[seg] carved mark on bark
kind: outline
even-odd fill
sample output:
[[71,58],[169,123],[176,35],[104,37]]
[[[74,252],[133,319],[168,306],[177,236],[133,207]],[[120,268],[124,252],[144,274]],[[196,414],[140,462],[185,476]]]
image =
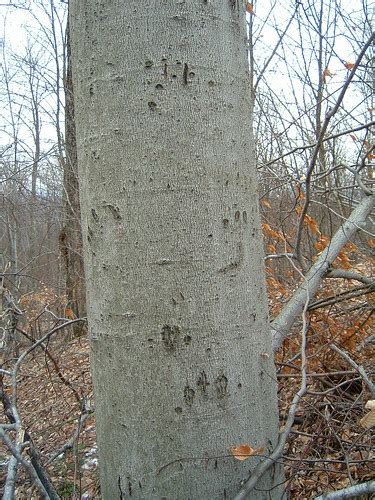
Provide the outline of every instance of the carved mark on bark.
[[235,258],[227,265],[219,269],[220,274],[221,273],[226,273],[226,272],[234,270],[240,267],[243,261],[244,257],[244,247],[242,242],[239,242],[237,246],[237,254]]
[[225,375],[221,375],[215,379],[215,385],[218,399],[222,399],[228,396],[228,380],[226,376]]
[[118,485],[120,496],[119,495],[120,500],[122,500],[126,497],[125,496],[122,490],[121,483],[121,478],[119,475],[118,480]]
[[119,212],[119,208],[112,205],[113,204],[106,203],[105,205],[110,211],[112,215],[115,220],[121,220],[122,218]]
[[93,232],[89,225],[88,227],[87,230],[87,239],[89,243],[91,243],[93,235]]
[[200,389],[202,391],[203,395],[207,395],[207,389],[210,384],[209,385],[207,374],[206,375],[205,371],[202,371],[199,376],[197,381],[197,385]]
[[183,77],[183,82],[186,86],[188,83],[188,64],[186,63],[184,64]]
[[183,339],[186,346],[190,345],[192,340],[191,336],[187,335],[185,335]]
[[172,351],[176,348],[176,344],[178,340],[178,338],[181,332],[180,333],[180,328],[176,325],[164,325],[162,329],[161,336],[163,342],[165,347],[168,351]]
[[195,396],[195,391],[187,385],[184,389],[184,398],[186,405],[191,406],[192,406]]

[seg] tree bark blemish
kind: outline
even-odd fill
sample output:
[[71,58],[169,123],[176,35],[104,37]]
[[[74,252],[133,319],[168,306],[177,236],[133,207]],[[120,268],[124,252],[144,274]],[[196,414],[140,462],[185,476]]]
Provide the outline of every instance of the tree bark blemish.
[[92,219],[93,217],[94,221],[98,221],[98,215],[96,211],[94,211],[96,210],[92,208],[91,211]]
[[129,478],[128,481],[128,488],[129,496],[132,496],[132,484]]
[[184,389],[184,398],[186,405],[191,406],[192,406],[195,396],[195,392],[192,388],[187,385]]
[[160,266],[173,264],[173,260],[165,258],[164,258],[162,259],[161,259],[157,261],[157,265],[161,265]]
[[182,412],[183,411],[181,407],[177,407],[176,406],[175,411],[177,414],[181,414]]
[[185,335],[183,340],[184,340],[185,345],[187,345],[187,346],[191,344],[192,339],[191,336],[187,335]]
[[237,246],[237,254],[235,258],[227,265],[220,268],[218,272],[223,273],[227,273],[228,271],[232,271],[239,268],[241,265],[244,259],[244,246],[242,242],[239,242]]
[[165,347],[167,351],[172,351],[176,348],[176,344],[178,340],[178,338],[181,332],[179,327],[175,325],[169,326],[171,325],[164,325],[162,329],[161,336],[163,342]]
[[197,381],[197,385],[200,389],[202,392],[202,394],[206,396],[208,387],[211,384],[208,382],[208,378],[206,373],[204,372],[206,371],[202,371],[199,376]]
[[189,73],[188,64],[186,63],[184,64],[183,77],[183,82],[186,86],[188,83],[188,71]]
[[87,228],[87,240],[90,244],[91,243],[93,235],[93,232],[89,225]]
[[235,221],[239,221],[240,217],[240,211],[236,211],[235,214]]
[[223,399],[227,396],[229,395],[228,390],[228,381],[227,377],[223,374],[216,378],[215,383],[217,394],[218,399]]
[[224,218],[223,221],[223,225],[226,229],[227,228],[229,224],[229,220],[226,218]]
[[104,205],[110,210],[110,211],[112,215],[115,220],[121,220],[122,218],[119,212],[119,208],[114,206],[114,205],[108,203]]
[[149,60],[146,60],[145,65],[144,64],[145,68],[151,68],[153,65],[153,61]]
[[243,216],[243,220],[246,225],[247,222],[247,212],[245,211],[244,210],[242,214]]
[[161,84],[156,84],[155,89],[158,90],[164,90],[164,86]]
[[155,110],[157,106],[157,104],[153,101],[149,101],[148,104],[148,106],[151,111],[155,111]]
[[124,494],[122,490],[121,483],[121,476],[118,476],[118,486],[120,494],[120,500],[123,500],[125,498]]
[[168,76],[168,66],[166,62],[164,63],[163,74],[166,79]]

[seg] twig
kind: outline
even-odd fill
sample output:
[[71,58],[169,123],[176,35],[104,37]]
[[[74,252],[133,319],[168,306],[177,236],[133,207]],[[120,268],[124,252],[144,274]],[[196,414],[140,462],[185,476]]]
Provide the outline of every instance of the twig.
[[[0,436],[4,443],[12,454],[14,459],[22,464],[30,476],[34,484],[38,487],[39,491],[43,494],[45,499],[50,499],[50,497],[47,493],[34,468],[31,463],[30,463],[24,459],[17,448],[13,444],[9,437],[2,428],[0,425]],[[14,490],[12,494],[10,487],[7,491],[7,497],[4,491],[3,500],[14,500]]]
[[[294,153],[308,149],[316,148],[317,143],[307,144],[309,145],[298,146],[278,157],[266,163],[265,166],[269,166],[277,162],[286,157],[294,154]],[[375,121],[371,121],[363,125],[358,126],[358,127],[347,130],[326,137],[321,141],[324,142],[358,131],[367,128],[369,128],[375,125]]]
[[352,280],[358,281],[368,285],[372,285],[375,284],[375,281],[372,279],[355,272],[346,270],[338,269],[332,269],[327,273],[326,277],[328,278],[332,278]]
[[302,209],[300,215],[296,238],[296,242],[295,246],[296,252],[300,265],[303,266],[304,263],[301,251],[302,234],[304,225],[304,219],[310,203],[310,198],[311,178],[323,141],[326,132],[331,119],[336,113],[341,105],[347,90],[352,80],[361,61],[367,50],[373,43],[375,39],[375,35],[373,32],[364,45],[352,69],[349,74],[345,84],[344,84],[335,104],[331,110],[329,110],[322,125],[320,133],[309,164],[306,175],[305,188],[305,201]]
[[261,70],[254,85],[254,90],[253,88],[254,95],[255,93],[257,88],[266,70],[273,58],[277,51],[277,50],[281,43],[291,24],[297,13],[298,9],[300,5],[300,1],[296,2],[296,7],[284,30],[279,37],[279,38],[268,59]]
[[356,297],[360,297],[360,296],[372,293],[375,291],[375,281],[371,285],[359,286],[332,296],[321,299],[309,305],[309,311],[335,304],[344,301],[352,299]]
[[83,428],[85,423],[88,418],[93,412],[89,408],[85,408],[85,412],[80,415],[77,427],[73,435],[63,446],[53,453],[47,461],[45,465],[48,465],[54,461],[57,457],[73,447],[75,442],[78,438]]
[[[59,497],[45,468],[42,464],[39,452],[35,446],[33,441],[28,431],[23,431],[23,446],[27,443],[28,447],[27,452],[30,457],[31,463],[35,471],[48,494],[48,497],[52,500],[58,500]],[[3,404],[5,415],[12,424],[1,424],[1,428],[4,430],[9,428],[13,428],[17,429],[11,407],[11,402],[8,395],[6,393],[3,388],[2,382],[0,379],[0,398]],[[11,461],[15,458],[12,456],[10,460]]]
[[314,297],[320,285],[322,279],[330,269],[331,265],[345,244],[365,222],[365,220],[370,213],[375,203],[375,195],[364,197],[342,226],[338,229],[325,249],[307,273],[303,282],[296,291],[271,324],[273,332],[273,338],[272,342],[274,351],[278,349],[289,332],[295,320],[302,312],[307,296],[307,286],[308,286],[310,298]]
[[349,498],[359,497],[363,495],[375,492],[375,480],[363,483],[362,483],[342,489],[338,490],[334,492],[328,493],[315,497],[315,500],[341,500]]
[[333,344],[331,344],[330,347],[350,364],[361,376],[364,381],[368,387],[371,393],[372,398],[375,399],[375,384],[373,383],[372,383],[363,367],[364,366],[359,365],[344,351],[339,348]]

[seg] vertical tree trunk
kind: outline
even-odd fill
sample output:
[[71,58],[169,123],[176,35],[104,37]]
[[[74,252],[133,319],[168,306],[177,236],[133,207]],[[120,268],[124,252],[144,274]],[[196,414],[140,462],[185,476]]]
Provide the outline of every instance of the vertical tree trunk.
[[[268,450],[276,444],[278,422],[276,388],[268,322],[251,124],[244,5],[237,1],[151,1],[141,6],[138,1],[114,2],[95,0],[73,0],[71,9],[73,68],[86,275],[102,493],[104,499],[127,498],[205,499],[232,498],[257,461],[255,457],[241,463],[229,455],[229,448],[243,443]],[[280,482],[280,470],[274,470],[262,480],[252,498],[279,498],[278,490],[268,491]]]
[[[79,188],[77,166],[77,154],[72,75],[71,66],[69,23],[67,29],[67,69],[65,77],[65,149],[66,155],[64,163],[64,212],[65,220],[60,235],[60,240],[61,250],[65,265],[67,304],[69,313],[77,317],[86,315],[86,298],[82,244],[82,236],[80,218],[80,209]],[[82,325],[73,326],[74,334],[78,335],[82,330]]]

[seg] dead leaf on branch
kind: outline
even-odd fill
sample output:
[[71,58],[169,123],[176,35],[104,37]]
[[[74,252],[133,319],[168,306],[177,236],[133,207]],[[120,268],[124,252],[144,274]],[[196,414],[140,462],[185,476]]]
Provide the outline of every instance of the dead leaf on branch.
[[346,68],[346,69],[351,70],[354,66],[354,64],[350,62],[346,61],[344,64]]
[[261,202],[262,205],[270,209],[271,209],[271,205],[267,199],[262,199]]
[[252,3],[248,2],[246,4],[246,12],[250,13],[251,14],[255,15],[254,11],[254,7]]
[[231,447],[230,450],[231,455],[236,459],[240,461],[242,461],[246,460],[251,456],[257,455],[263,453],[265,449],[265,447],[253,448],[249,445],[245,444],[243,444],[236,447]]
[[370,400],[366,403],[365,408],[369,410],[370,410],[359,422],[361,426],[367,429],[375,425],[375,400]]
[[325,68],[325,70],[323,72],[323,82],[326,83],[327,76],[328,77],[332,78],[332,77],[336,75],[330,71],[329,68]]

